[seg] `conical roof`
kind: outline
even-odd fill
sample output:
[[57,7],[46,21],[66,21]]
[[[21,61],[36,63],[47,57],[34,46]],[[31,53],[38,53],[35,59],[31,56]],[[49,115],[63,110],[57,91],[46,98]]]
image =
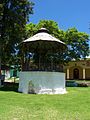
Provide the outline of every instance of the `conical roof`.
[[66,49],[66,47],[65,43],[56,38],[49,34],[48,30],[45,28],[41,28],[35,35],[23,41],[24,44],[28,45],[30,51],[33,52],[36,50],[38,50],[42,51],[46,50],[49,51],[47,50],[54,52],[62,51]]
[[31,37],[23,41],[24,43],[27,42],[41,41],[46,41],[57,42],[62,44],[65,45],[65,43],[56,38],[49,34],[48,35],[48,30],[45,28],[41,28],[38,32],[38,33]]

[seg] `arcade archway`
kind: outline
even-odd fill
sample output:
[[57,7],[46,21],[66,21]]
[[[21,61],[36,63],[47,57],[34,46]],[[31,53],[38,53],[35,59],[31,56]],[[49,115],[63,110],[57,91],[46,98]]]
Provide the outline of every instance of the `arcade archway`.
[[73,79],[79,79],[79,69],[77,68],[76,67],[73,71]]

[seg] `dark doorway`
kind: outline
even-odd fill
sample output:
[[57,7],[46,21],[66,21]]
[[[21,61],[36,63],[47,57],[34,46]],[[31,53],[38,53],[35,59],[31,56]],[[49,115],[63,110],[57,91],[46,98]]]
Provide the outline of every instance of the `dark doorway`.
[[79,79],[79,69],[75,68],[73,71],[73,78],[75,79]]

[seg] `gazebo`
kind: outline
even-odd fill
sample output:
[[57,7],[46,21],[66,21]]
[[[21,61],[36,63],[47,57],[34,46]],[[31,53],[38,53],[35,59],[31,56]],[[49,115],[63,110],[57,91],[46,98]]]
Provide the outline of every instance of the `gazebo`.
[[65,51],[66,47],[65,43],[61,41],[49,34],[48,30],[44,28],[41,28],[35,35],[23,41],[21,44],[23,48],[22,54],[23,52],[22,61],[22,70],[19,75],[20,80],[19,81],[19,87],[18,91],[24,93],[28,93],[45,94],[62,94],[66,93],[65,84],[65,73],[63,73],[62,68],[62,66],[56,63],[54,63],[54,55],[61,54],[63,54],[63,51]]

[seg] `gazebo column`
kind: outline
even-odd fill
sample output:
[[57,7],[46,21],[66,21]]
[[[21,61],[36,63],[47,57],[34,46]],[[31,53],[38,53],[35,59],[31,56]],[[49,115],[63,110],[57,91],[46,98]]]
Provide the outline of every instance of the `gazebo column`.
[[83,79],[85,79],[85,68],[83,68]]
[[53,57],[51,57],[51,71],[53,71]]
[[24,71],[24,43],[22,46],[21,54],[22,52],[21,61],[21,71]]
[[69,79],[69,68],[67,68],[67,79]]
[[41,53],[39,56],[39,64],[38,69],[41,70]]

